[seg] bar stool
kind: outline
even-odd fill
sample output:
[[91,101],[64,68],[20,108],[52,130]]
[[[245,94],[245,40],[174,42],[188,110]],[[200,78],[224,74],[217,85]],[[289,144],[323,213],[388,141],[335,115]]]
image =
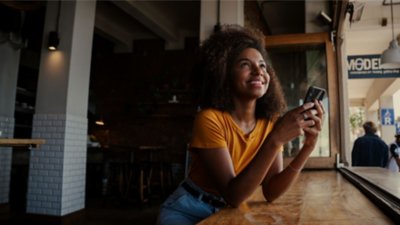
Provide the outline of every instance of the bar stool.
[[165,180],[167,180],[167,184],[170,185],[171,177],[172,176],[170,164],[165,161],[166,147],[164,146],[139,146],[138,149],[137,154],[139,158],[137,164],[140,172],[139,177],[139,194],[141,202],[148,202],[147,196],[155,194],[154,188],[157,186],[160,188],[161,195],[164,196],[166,192],[166,185]]
[[120,200],[127,200],[130,196],[130,183],[132,182],[134,171],[131,167],[131,164],[128,158],[129,152],[125,150],[123,152],[119,149],[113,149],[113,151],[109,151],[104,162],[102,186],[102,194],[104,198],[104,202],[110,198],[115,197]]

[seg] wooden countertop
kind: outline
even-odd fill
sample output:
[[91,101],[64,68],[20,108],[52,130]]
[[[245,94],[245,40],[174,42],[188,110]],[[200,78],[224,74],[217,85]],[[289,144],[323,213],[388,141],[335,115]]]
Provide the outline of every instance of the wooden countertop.
[[24,146],[37,148],[40,145],[45,143],[45,140],[43,139],[14,139],[4,138],[0,138],[0,147],[17,147],[21,146],[22,147]]
[[344,225],[353,225],[357,224],[364,225],[368,224],[375,225],[395,224],[366,197],[337,171],[303,171],[294,185],[282,196],[272,203],[265,202],[260,188],[244,203],[237,208],[226,208],[199,223],[201,225],[218,225],[222,224],[237,225],[283,224],[288,225],[296,224],[319,225],[337,224]]

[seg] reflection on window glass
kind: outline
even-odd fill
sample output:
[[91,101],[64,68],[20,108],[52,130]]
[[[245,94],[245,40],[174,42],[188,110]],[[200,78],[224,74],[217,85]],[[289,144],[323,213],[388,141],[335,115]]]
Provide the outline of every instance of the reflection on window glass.
[[[326,60],[324,45],[304,45],[302,46],[290,46],[269,48],[268,50],[272,66],[280,80],[288,106],[289,110],[302,104],[305,95],[309,86],[313,85],[323,88],[328,91]],[[329,125],[328,120],[329,116],[328,101],[327,95],[323,101],[326,114],[323,129],[317,147],[311,155],[311,157],[330,157],[329,144]],[[305,138],[301,137],[292,141],[284,146],[284,157],[294,157],[298,152]]]

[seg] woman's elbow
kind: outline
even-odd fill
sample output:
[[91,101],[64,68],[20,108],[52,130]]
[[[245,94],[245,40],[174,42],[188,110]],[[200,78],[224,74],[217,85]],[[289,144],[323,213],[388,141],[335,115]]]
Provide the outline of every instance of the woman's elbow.
[[240,204],[234,203],[229,203],[227,204],[233,208],[238,208]]
[[245,199],[233,198],[226,198],[224,199],[226,203],[230,206],[234,208],[238,208],[242,203],[244,200]]
[[276,200],[278,196],[273,195],[269,192],[265,189],[267,188],[263,188],[263,195],[267,202],[271,202],[270,203]]
[[276,197],[273,197],[269,195],[264,194],[264,198],[265,198],[267,202],[271,203],[277,199]]

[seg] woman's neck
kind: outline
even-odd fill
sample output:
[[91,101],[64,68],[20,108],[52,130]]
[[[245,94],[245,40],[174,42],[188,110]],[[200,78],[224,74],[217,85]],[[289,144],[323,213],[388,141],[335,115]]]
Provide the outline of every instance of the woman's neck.
[[246,134],[250,133],[255,127],[256,123],[255,108],[255,101],[253,102],[245,102],[247,103],[241,102],[235,102],[235,109],[233,109],[230,113],[233,119],[236,123],[243,131]]

